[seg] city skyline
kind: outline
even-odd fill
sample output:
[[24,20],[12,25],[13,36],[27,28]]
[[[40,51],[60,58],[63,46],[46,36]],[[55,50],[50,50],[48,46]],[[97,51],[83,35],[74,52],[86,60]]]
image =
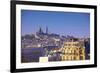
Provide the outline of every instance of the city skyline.
[[41,27],[44,32],[47,26],[48,27],[49,33],[53,33],[61,35],[66,35],[64,36],[71,35],[77,37],[89,37],[90,35],[90,14],[88,13],[83,13],[67,12],[62,12],[48,11],[44,11],[28,10],[21,10],[21,15],[22,35],[28,34],[32,34],[38,31],[40,27]]

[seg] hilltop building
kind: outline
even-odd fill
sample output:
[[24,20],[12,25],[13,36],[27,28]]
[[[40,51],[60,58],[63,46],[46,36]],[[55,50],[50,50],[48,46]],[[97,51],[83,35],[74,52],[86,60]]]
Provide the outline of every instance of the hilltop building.
[[40,27],[38,31],[35,33],[40,34],[48,34],[48,27],[46,27],[45,32],[43,31],[41,27]]

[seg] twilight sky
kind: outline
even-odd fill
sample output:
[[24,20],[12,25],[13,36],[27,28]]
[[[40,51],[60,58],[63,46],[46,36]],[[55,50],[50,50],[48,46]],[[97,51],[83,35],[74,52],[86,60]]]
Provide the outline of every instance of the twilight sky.
[[76,37],[89,37],[90,33],[90,14],[88,13],[84,13],[80,12],[82,13],[68,12],[62,12],[48,11],[44,11],[28,10],[21,10],[21,25],[22,35],[29,34],[33,34],[40,29],[38,28],[41,27],[45,33],[46,26],[47,28],[48,26],[49,33],[54,33],[67,36],[68,35],[72,35]]

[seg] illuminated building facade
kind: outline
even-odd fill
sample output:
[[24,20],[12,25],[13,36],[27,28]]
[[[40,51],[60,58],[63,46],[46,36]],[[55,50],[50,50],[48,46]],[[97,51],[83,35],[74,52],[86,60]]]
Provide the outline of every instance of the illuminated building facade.
[[62,52],[61,59],[62,61],[73,60],[85,60],[85,50],[84,43],[83,42],[75,41],[71,41],[69,42],[64,42],[62,49],[61,47]]

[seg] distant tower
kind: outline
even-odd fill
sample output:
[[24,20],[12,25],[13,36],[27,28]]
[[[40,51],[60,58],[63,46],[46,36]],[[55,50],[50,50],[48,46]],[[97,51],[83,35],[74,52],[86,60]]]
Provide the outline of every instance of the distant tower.
[[43,33],[41,26],[39,29],[39,33]]
[[46,34],[48,34],[48,27],[46,25]]

